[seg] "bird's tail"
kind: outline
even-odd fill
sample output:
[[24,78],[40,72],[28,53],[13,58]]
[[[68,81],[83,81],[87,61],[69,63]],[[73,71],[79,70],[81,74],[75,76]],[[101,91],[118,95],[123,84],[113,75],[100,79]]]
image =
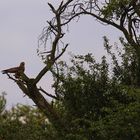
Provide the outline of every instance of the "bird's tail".
[[1,74],[6,74],[8,72],[5,70],[0,71],[3,73]]

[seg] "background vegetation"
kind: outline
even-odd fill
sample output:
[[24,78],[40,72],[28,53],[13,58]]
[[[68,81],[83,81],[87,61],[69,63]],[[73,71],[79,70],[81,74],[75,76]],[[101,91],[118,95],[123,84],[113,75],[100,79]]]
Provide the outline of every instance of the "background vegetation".
[[[11,80],[14,80],[21,90],[34,101],[37,107],[34,107],[22,105],[18,105],[10,110],[8,111],[5,109],[6,101],[4,94],[0,97],[0,140],[9,140],[13,139],[20,140],[24,139],[45,140],[94,140],[140,140],[140,87],[139,89],[140,81],[140,37],[139,33],[140,11],[140,2],[137,0],[114,0],[107,2],[106,0],[103,4],[98,1],[89,1],[69,0],[65,2],[61,2],[59,6],[56,9],[52,4],[48,3],[54,15],[51,21],[48,21],[48,26],[43,31],[40,41],[43,42],[43,48],[48,42],[49,37],[52,37],[51,47],[49,52],[43,51],[41,53],[38,47],[38,53],[45,65],[45,66],[34,79],[30,78],[23,74],[20,79],[15,79],[14,76],[8,75]],[[122,32],[124,36],[119,38],[123,52],[116,49],[113,53],[114,46],[109,43],[109,40],[105,35],[104,40],[104,46],[112,62],[108,63],[105,56],[103,56],[101,62],[96,62],[96,60],[92,54],[80,55],[72,55],[69,66],[66,62],[58,60],[65,52],[68,45],[62,43],[63,36],[65,35],[63,28],[71,22],[71,20],[84,15],[89,15],[103,23],[113,26]],[[54,95],[50,94],[42,89],[37,87],[37,84],[44,75],[44,74],[50,71],[54,79],[52,87],[54,90]],[[52,98],[52,102],[50,104],[42,94],[43,93]],[[59,54],[56,53],[57,47],[61,48],[60,43],[63,47]]]

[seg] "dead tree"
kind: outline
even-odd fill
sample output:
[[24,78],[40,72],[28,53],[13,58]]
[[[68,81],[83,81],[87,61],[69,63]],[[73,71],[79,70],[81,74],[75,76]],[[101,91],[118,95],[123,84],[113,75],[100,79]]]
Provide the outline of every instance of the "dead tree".
[[[64,4],[63,0],[57,8],[55,8],[52,4],[48,3],[48,4],[54,16],[51,20],[47,22],[48,26],[46,26],[43,30],[43,31],[39,40],[39,47],[41,46],[40,42],[43,43],[44,47],[50,50],[47,51],[47,52],[43,50],[43,52],[42,52],[38,50],[38,55],[39,55],[46,58],[42,59],[44,60],[45,66],[38,74],[35,78],[31,78],[29,77],[24,73],[20,73],[20,78],[15,76],[8,73],[6,73],[9,78],[15,82],[25,95],[27,95],[35,104],[46,116],[49,120],[51,122],[55,125],[54,126],[61,128],[62,130],[66,128],[65,125],[62,120],[64,119],[62,118],[61,118],[59,114],[53,107],[46,99],[43,95],[44,94],[45,94],[53,99],[58,100],[59,100],[59,97],[57,93],[54,95],[50,94],[46,91],[40,87],[38,87],[38,83],[47,72],[51,71],[52,68],[54,64],[63,54],[68,46],[68,44],[64,44],[62,41],[62,39],[64,36],[63,27],[65,26],[62,22],[62,15],[70,2],[65,2]],[[48,42],[51,44],[48,46],[46,46]],[[48,40],[50,39],[51,41]],[[59,48],[59,52],[58,50]]]

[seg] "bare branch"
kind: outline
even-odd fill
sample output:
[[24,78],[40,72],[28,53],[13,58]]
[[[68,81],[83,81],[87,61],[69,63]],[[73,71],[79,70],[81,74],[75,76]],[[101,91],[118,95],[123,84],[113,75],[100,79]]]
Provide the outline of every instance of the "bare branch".
[[10,75],[9,73],[6,73],[9,78],[10,79],[14,81],[15,82],[17,82],[17,80],[11,76]]
[[40,80],[46,73],[47,72],[49,71],[54,63],[55,62],[47,62],[47,66],[44,67],[39,73],[36,77],[34,81],[34,84],[37,84]]
[[56,98],[58,97],[51,95],[53,94],[50,94],[40,87],[38,90],[39,90],[48,96],[54,99],[59,100],[59,98]]
[[64,53],[65,52],[67,47],[68,47],[68,44],[66,44],[66,45],[62,50],[62,51],[55,59],[55,61],[61,57]]
[[[52,4],[48,3],[48,4],[55,15],[55,18],[53,18],[53,21],[48,21],[49,27],[47,27],[47,31],[45,36],[44,37],[46,36],[46,42],[48,38],[48,35],[49,37],[50,33],[53,33],[54,34],[54,38],[52,42],[51,49],[48,51],[46,51],[50,53],[48,54],[47,54],[46,58],[47,58],[46,62],[46,66],[42,69],[36,77],[34,83],[35,84],[37,84],[41,79],[44,75],[44,74],[50,70],[53,65],[55,61],[61,57],[65,51],[68,45],[68,44],[63,48],[61,53],[57,56],[56,55],[56,50],[59,46],[58,45],[61,39],[64,35],[64,33],[62,33],[62,27],[64,26],[61,22],[61,15],[64,11],[66,8],[66,6],[73,0],[71,0],[67,1],[67,2],[63,4],[63,2],[61,2],[58,8],[59,9],[55,9]],[[42,52],[41,54],[43,54]]]
[[48,4],[53,12],[54,13],[56,13],[56,11],[52,4],[48,3]]

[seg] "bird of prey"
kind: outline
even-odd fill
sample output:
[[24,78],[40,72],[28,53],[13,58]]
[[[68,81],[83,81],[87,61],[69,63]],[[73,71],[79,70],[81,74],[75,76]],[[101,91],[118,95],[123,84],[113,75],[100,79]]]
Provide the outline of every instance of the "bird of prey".
[[18,67],[15,67],[3,70],[2,71],[3,74],[14,73],[15,73],[15,77],[18,78],[20,77],[21,73],[23,73],[25,69],[25,63],[23,62],[22,61]]

